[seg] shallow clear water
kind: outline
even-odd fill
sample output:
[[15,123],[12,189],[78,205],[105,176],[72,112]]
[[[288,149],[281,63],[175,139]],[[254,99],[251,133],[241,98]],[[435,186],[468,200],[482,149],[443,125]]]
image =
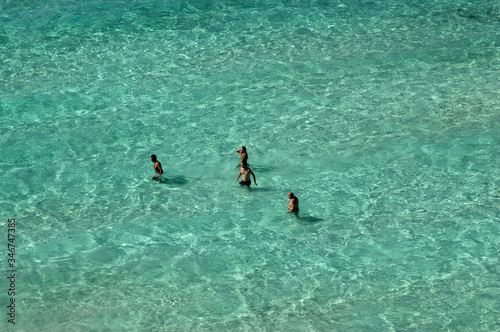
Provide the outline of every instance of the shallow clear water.
[[[1,326],[20,331],[276,331],[392,331],[411,330],[500,331],[499,279],[500,157],[499,5],[489,1],[205,1],[54,1],[5,1],[0,4],[0,212],[4,221],[2,247],[7,247],[7,218],[16,218],[17,309],[16,326],[7,323],[7,281],[0,282]],[[235,181],[239,156],[233,151],[246,144],[258,185],[242,189]],[[150,180],[154,174],[149,155],[158,154],[168,180],[162,183]],[[289,190],[300,198],[300,218],[286,214]],[[2,272],[7,270],[7,249],[3,249]]]

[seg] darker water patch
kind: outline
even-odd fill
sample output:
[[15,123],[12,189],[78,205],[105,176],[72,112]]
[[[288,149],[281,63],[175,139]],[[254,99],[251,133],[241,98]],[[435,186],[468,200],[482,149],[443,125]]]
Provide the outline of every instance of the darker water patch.
[[489,8],[478,10],[479,9],[463,8],[458,8],[456,12],[458,16],[464,18],[478,22],[485,23],[492,20],[499,22],[500,20],[500,16],[498,10],[493,8]]
[[8,37],[3,35],[0,35],[0,45],[5,45],[9,43],[10,41]]
[[307,224],[307,225],[319,223],[320,222],[325,220],[322,218],[317,217],[313,216],[299,216],[301,215],[297,216],[298,221],[303,224]]
[[185,176],[173,176],[175,177],[163,178],[159,181],[162,184],[172,185],[181,186],[188,184],[189,182],[186,178]]
[[269,187],[265,187],[253,186],[252,189],[253,191],[260,192],[268,192],[277,191],[277,189],[275,188]]

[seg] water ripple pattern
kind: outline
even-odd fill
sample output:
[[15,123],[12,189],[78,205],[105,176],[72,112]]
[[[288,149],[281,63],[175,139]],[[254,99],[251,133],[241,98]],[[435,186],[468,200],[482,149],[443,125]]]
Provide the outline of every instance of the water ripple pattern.
[[[16,331],[500,331],[499,247],[500,191],[500,50],[499,46],[500,6],[493,1],[291,0],[220,1],[70,0],[24,1],[4,0],[0,6],[0,218],[16,218],[18,281]],[[239,156],[233,151],[246,144],[258,187],[242,188],[235,181]],[[0,281],[1,330],[6,329],[7,279]],[[285,213],[290,190],[300,198],[299,217]],[[152,153],[162,162],[166,181],[153,181]]]

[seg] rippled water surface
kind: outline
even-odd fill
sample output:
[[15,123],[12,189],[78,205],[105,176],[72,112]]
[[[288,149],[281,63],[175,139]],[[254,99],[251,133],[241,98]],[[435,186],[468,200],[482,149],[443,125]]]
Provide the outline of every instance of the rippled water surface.
[[[500,6],[492,1],[265,1],[147,1],[143,0],[71,1],[2,1],[0,8],[0,210],[3,221],[0,329],[24,331],[499,331],[500,108]],[[7,323],[7,218],[16,218],[16,326]],[[239,156],[234,151],[245,144],[258,185],[243,189],[235,181]],[[290,190],[299,197],[301,210],[298,217],[286,213]],[[152,153],[162,162],[166,178],[161,182],[153,181]]]

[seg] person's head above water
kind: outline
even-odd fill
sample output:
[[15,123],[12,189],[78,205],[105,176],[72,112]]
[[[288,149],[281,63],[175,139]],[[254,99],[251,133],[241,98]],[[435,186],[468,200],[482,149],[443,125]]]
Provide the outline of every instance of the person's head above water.
[[288,197],[289,199],[293,199],[295,197],[293,193],[294,192],[290,192],[289,194],[288,192]]
[[243,162],[242,161],[240,165],[243,169],[247,170],[245,169],[248,169],[248,167],[247,163]]
[[151,154],[151,161],[156,162],[157,161],[157,157],[154,153],[152,156]]
[[246,147],[244,146],[242,146],[241,149],[242,152],[246,152]]

